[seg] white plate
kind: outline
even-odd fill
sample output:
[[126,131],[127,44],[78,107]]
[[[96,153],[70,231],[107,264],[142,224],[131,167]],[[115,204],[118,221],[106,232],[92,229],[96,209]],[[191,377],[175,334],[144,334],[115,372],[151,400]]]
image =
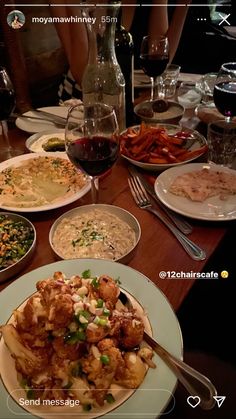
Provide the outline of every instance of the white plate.
[[65,130],[63,129],[58,129],[57,131],[50,129],[52,130],[41,131],[43,132],[33,134],[33,135],[28,138],[25,143],[26,148],[31,152],[45,152],[45,151],[42,146],[43,144],[53,137],[57,137],[61,139],[65,140]]
[[[196,159],[200,157],[204,152],[196,156],[181,162],[177,163],[170,163],[154,164],[145,162],[141,162],[133,159],[123,154],[121,154],[124,158],[134,165],[148,171],[160,171],[168,169],[168,168],[181,166]],[[173,135],[179,131],[189,132],[189,134],[193,134],[195,136],[196,140],[193,145],[189,149],[189,151],[197,149],[207,144],[205,137],[201,135],[198,131],[176,125],[160,123],[150,123],[149,125],[153,126],[153,127],[157,126],[164,127],[167,131],[169,133]],[[132,127],[138,131],[141,125],[137,125]],[[121,135],[126,132],[124,131]]]
[[170,186],[176,177],[193,171],[201,170],[205,168],[215,171],[220,171],[233,174],[236,176],[236,171],[218,165],[203,163],[192,163],[184,166],[172,168],[160,174],[156,180],[154,186],[156,194],[163,204],[174,211],[186,216],[196,219],[211,221],[223,221],[236,219],[236,195],[229,196],[227,200],[221,200],[217,196],[209,198],[202,202],[194,202],[185,197],[177,196],[168,191]]
[[[52,130],[57,131],[57,127],[52,123],[49,121],[37,121],[34,119],[30,119],[22,118],[18,117],[15,122],[16,126],[20,129],[24,131],[32,134],[46,130]],[[69,107],[63,106],[54,106],[50,107],[46,107],[38,108],[40,110],[48,112],[52,114],[52,115],[56,115],[65,118],[67,118]],[[42,118],[44,117],[37,114],[32,111],[27,112],[22,115],[29,116],[33,116],[35,117]]]
[[[21,212],[34,212],[45,211],[61,207],[69,204],[77,200],[83,196],[89,191],[91,186],[89,181],[82,187],[79,191],[68,197],[62,196],[60,200],[51,204],[46,204],[41,206],[33,207],[23,207],[25,208],[17,207],[12,207],[8,206],[0,205],[0,208],[10,211]],[[53,157],[66,159],[68,160],[66,153],[58,152],[43,152],[41,153],[31,153],[23,155],[18,156],[0,163],[0,172],[5,169],[13,166],[17,167],[23,162],[28,160],[36,158],[40,156],[46,157],[44,156]]]
[[[163,293],[145,276],[129,267],[118,263],[108,261],[91,259],[78,260],[60,261],[37,269],[23,276],[0,293],[0,303],[1,309],[0,324],[6,323],[14,310],[18,306],[35,291],[36,282],[50,276],[56,271],[60,271],[70,276],[88,269],[95,275],[107,274],[112,277],[120,277],[121,287],[131,293],[143,307],[147,309],[149,319],[152,327],[153,335],[165,348],[182,360],[182,336],[178,321],[169,303]],[[153,361],[157,364],[157,369],[149,369],[143,382],[130,398],[114,410],[114,405],[108,416],[104,416],[104,411],[97,413],[96,417],[101,416],[107,418],[120,418],[136,417],[151,419],[156,419],[167,405],[171,398],[176,386],[177,379],[167,366],[156,354]],[[12,419],[12,417],[23,417],[27,413],[9,395],[4,384],[0,382],[0,397],[1,413],[5,419]],[[76,417],[76,407],[70,409],[70,414],[56,408],[51,408],[49,413],[58,412],[57,417],[65,417],[71,419]],[[3,361],[7,350],[1,339],[0,346],[0,372],[7,371]],[[12,358],[8,366],[8,383],[16,382],[16,376]],[[31,406],[37,416],[37,408]],[[86,418],[91,418],[90,413],[86,413]],[[32,418],[34,416],[30,415],[26,417]],[[42,417],[51,417],[47,415]]]
[[144,73],[142,69],[136,69],[138,70],[134,70],[134,88],[150,88],[151,86],[150,78]]

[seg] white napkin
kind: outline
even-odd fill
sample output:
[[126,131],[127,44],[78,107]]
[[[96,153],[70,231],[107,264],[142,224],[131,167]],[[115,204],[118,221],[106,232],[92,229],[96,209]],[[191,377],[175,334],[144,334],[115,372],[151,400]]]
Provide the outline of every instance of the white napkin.
[[186,108],[190,108],[193,107],[199,103],[200,103],[201,97],[201,96],[196,90],[192,89],[180,96],[178,96],[178,100],[180,104]]

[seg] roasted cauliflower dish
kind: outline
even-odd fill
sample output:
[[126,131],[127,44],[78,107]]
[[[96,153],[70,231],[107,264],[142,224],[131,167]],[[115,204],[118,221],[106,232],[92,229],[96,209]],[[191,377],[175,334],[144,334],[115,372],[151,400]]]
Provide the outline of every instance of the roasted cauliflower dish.
[[98,277],[92,275],[89,269],[80,274],[68,278],[62,272],[55,272],[53,277],[37,282],[37,292],[31,296],[23,307],[14,311],[14,321],[5,325],[0,328],[5,342],[15,362],[19,382],[26,392],[27,397],[54,400],[78,400],[85,410],[100,406],[115,401],[112,392],[112,385],[118,385],[130,389],[135,389],[141,384],[149,367],[156,368],[152,360],[153,351],[143,344],[144,323],[136,309],[127,307],[119,300],[120,288],[116,281],[107,275],[102,275]]

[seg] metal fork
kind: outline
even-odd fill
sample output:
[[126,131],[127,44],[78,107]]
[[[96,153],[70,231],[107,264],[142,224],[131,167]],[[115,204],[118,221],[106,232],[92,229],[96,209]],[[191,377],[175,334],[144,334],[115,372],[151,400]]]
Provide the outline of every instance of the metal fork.
[[141,209],[145,209],[152,213],[160,219],[173,234],[176,238],[181,244],[190,257],[195,260],[203,260],[206,258],[206,254],[204,250],[203,250],[197,245],[189,239],[177,229],[174,225],[170,223],[168,219],[159,212],[152,204],[145,190],[138,177],[132,177],[128,179],[129,186],[133,197],[136,203]]
[[128,166],[129,173],[130,171],[131,176],[139,178],[140,181],[144,188],[157,204],[168,216],[175,225],[180,231],[186,235],[191,233],[193,229],[191,225],[179,214],[175,213],[164,205],[160,200],[155,193],[153,186],[150,185],[146,180],[134,167],[130,165],[131,166]]

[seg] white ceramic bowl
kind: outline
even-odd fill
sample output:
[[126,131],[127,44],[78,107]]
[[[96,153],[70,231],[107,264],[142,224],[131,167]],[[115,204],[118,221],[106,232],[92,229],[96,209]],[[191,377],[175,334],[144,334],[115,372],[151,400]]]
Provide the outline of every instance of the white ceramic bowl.
[[168,101],[169,106],[168,110],[167,110],[163,112],[154,112],[152,117],[144,114],[142,114],[143,110],[150,110],[152,113],[152,102],[148,100],[140,103],[136,105],[134,109],[134,113],[142,120],[149,123],[158,123],[173,124],[177,124],[181,119],[184,113],[184,107],[180,104],[178,102],[172,101]]
[[73,218],[74,216],[78,216],[88,212],[97,209],[101,211],[108,212],[113,215],[117,217],[128,224],[128,226],[134,230],[135,236],[135,244],[124,254],[119,258],[118,258],[113,261],[118,261],[124,263],[128,263],[134,255],[137,246],[141,236],[141,228],[139,223],[135,217],[129,212],[122,208],[116,206],[104,204],[92,204],[75,208],[65,213],[56,220],[52,226],[50,230],[49,237],[50,246],[58,258],[63,259],[67,259],[57,248],[54,242],[54,235],[57,228],[64,218]]
[[[187,128],[183,128],[179,125],[163,124],[157,124],[153,123],[149,126],[157,127],[159,126],[165,128],[168,133],[173,135],[179,131],[189,132],[188,133],[194,136],[195,141],[192,145],[188,150],[191,151],[195,150],[207,144],[206,138],[197,131]],[[182,165],[190,162],[200,157],[200,155],[204,154],[204,152],[196,156],[188,159],[177,163],[163,163],[155,164],[144,162],[138,161],[131,158],[122,153],[121,154],[124,158],[134,165],[148,171],[160,171],[165,170],[169,168]],[[135,130],[139,131],[141,125],[136,125],[132,127]],[[125,131],[121,133],[121,137],[122,135],[127,131]],[[122,138],[121,141],[122,143]]]
[[23,222],[25,226],[29,227],[32,229],[33,235],[33,241],[27,252],[16,262],[13,264],[3,269],[0,269],[0,282],[2,282],[10,278],[15,275],[23,269],[27,264],[32,257],[36,246],[36,231],[34,225],[26,218],[20,215],[13,213],[4,212],[0,212],[0,216],[5,216],[11,220],[18,222]]

